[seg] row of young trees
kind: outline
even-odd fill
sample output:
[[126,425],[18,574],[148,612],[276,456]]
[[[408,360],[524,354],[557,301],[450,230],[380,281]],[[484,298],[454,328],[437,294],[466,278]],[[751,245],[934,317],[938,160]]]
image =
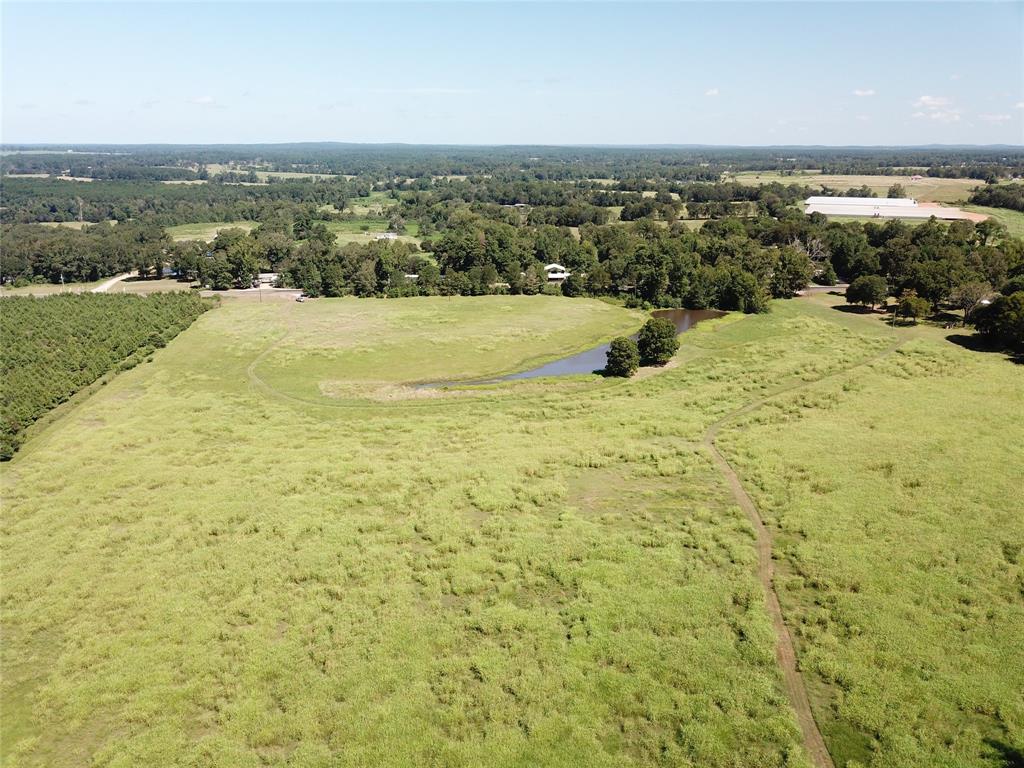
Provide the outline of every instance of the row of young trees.
[[1004,208],[1024,212],[1024,182],[1014,184],[990,185],[978,189],[971,195],[970,202],[978,205]]
[[10,459],[22,441],[25,429],[46,413],[104,374],[119,366],[130,367],[152,350],[163,346],[191,324],[210,305],[196,294],[187,292],[157,293],[148,297],[113,294],[60,294],[44,298],[24,297],[7,297],[0,300],[0,371],[3,387],[0,396],[0,460]]
[[268,185],[194,184],[166,184],[158,182],[102,180],[86,183],[52,179],[26,178],[4,178],[3,183],[3,205],[0,209],[0,223],[63,222],[145,221],[160,226],[211,221],[251,220],[260,221],[277,216],[295,216],[302,212],[315,213],[325,205],[342,210],[347,200],[370,195],[370,182],[340,179],[322,180],[290,180]]

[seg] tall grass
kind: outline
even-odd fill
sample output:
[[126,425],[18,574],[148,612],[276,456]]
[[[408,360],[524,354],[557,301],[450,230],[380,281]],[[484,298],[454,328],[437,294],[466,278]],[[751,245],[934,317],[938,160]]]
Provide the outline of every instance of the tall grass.
[[[145,366],[126,373],[28,445],[4,472],[3,559],[4,765],[456,765],[579,765],[806,766],[798,729],[780,684],[773,637],[754,570],[753,532],[699,443],[708,423],[777,387],[816,379],[886,348],[892,340],[824,307],[782,305],[771,315],[713,321],[685,334],[677,368],[628,382],[576,376],[381,401],[376,389],[446,373],[482,377],[638,327],[635,315],[602,303],[548,298],[488,298],[233,305],[208,313]],[[917,730],[888,727],[906,756],[935,754]],[[962,722],[938,721],[954,739],[990,714],[976,713]],[[985,653],[1013,656],[1013,641],[992,634]],[[881,366],[870,375],[909,387],[916,372],[888,373]],[[923,530],[914,546],[931,553],[947,540]],[[975,585],[1003,590],[992,572],[971,571]],[[765,447],[736,437],[729,448],[744,457]],[[985,704],[1013,714],[1013,701],[989,695]],[[984,765],[981,754],[964,752],[960,764]],[[351,385],[341,400],[323,382]],[[975,649],[958,652],[965,662],[986,657]],[[1016,397],[1012,378],[1001,397]]]

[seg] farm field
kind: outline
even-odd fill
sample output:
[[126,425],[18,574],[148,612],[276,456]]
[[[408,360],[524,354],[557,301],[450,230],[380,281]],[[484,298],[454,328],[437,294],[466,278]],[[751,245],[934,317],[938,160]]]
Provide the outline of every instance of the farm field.
[[1024,237],[1024,212],[1015,211],[1009,209],[975,205],[963,205],[963,210],[987,215],[1003,224],[1007,229],[1010,235],[1016,237]]
[[212,241],[222,229],[238,228],[250,231],[258,227],[258,222],[241,220],[229,222],[207,222],[177,225],[167,227],[166,231],[175,241],[196,240]]
[[[1024,532],[1014,467],[1024,466],[1024,424],[1005,415],[1024,410],[1023,371],[1000,355],[970,353],[942,340],[949,331],[923,326],[899,331],[890,341],[903,344],[895,353],[809,389],[785,395],[738,422],[722,441],[775,533],[780,599],[792,626],[821,725],[838,765],[973,765],[978,764],[1013,765],[1024,743],[1024,670],[1022,659]],[[834,313],[835,297],[818,295],[818,314]],[[875,316],[879,337],[891,334]]]
[[[93,226],[97,222],[81,221],[65,221],[63,222],[42,222],[38,225],[48,227],[61,227],[71,229],[79,230],[89,226]],[[116,226],[117,220],[111,219],[106,222]]]
[[79,282],[62,285],[58,283],[32,283],[28,285],[17,287],[6,285],[0,287],[0,296],[13,295],[31,295],[42,296],[63,293],[78,293],[90,291],[103,283],[102,279],[91,282]]
[[[890,329],[875,316],[836,311],[830,296],[774,304],[772,314],[712,320],[685,334],[676,367],[628,381],[581,376],[471,388],[417,390],[410,382],[484,376],[535,364],[637,328],[643,315],[599,301],[538,296],[252,303],[226,300],[137,369],[128,371],[30,441],[3,472],[3,764],[15,766],[103,764],[336,765],[477,764],[767,766],[809,765],[775,657],[773,632],[756,572],[753,530],[703,441],[710,426],[725,417],[718,439],[776,536],[779,592],[798,645],[812,703],[837,764],[999,766],[1022,745],[1020,645],[1021,521],[1013,513],[1010,468],[1023,462],[1024,426],[1006,416],[1024,407],[1021,371],[1002,356],[967,352],[930,326]],[[762,409],[738,412],[776,393]]]
[[[363,244],[374,241],[377,235],[388,231],[389,223],[387,219],[364,216],[359,218],[324,222],[328,230],[335,234],[338,244],[342,245],[353,242]],[[418,236],[419,226],[417,222],[409,222],[406,227],[406,232],[398,236],[398,240],[409,242],[418,243],[422,241]]]
[[[254,170],[255,174],[261,182],[266,182],[269,178],[286,179],[307,179],[311,178],[324,179],[339,177],[349,179],[355,178],[355,175],[343,174],[322,174],[301,172]],[[248,173],[250,167],[235,167],[227,164],[211,163],[206,166],[208,172],[212,175],[229,172]]]
[[855,175],[830,175],[814,172],[796,172],[792,174],[767,171],[747,171],[728,175],[728,179],[745,184],[767,184],[777,182],[783,184],[797,184],[815,187],[828,186],[834,189],[845,190],[866,185],[883,198],[891,185],[902,184],[908,196],[924,202],[952,203],[966,200],[974,188],[985,182],[975,179],[951,179],[926,177],[913,182],[909,176]]
[[368,197],[354,197],[347,201],[346,210],[350,211],[358,216],[381,216],[386,208],[395,205],[397,201],[389,196],[386,192],[375,191],[370,193]]

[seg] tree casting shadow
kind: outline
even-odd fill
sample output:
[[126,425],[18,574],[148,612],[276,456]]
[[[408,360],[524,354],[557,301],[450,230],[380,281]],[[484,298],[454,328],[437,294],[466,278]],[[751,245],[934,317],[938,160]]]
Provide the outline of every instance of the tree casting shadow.
[[972,335],[955,333],[947,336],[947,340],[957,345],[975,352],[1000,354],[1005,356],[1009,360],[1014,363],[1020,365],[1024,365],[1024,353],[1015,352],[1006,348],[986,342],[983,338],[976,334]]
[[993,738],[985,738],[984,743],[993,749],[994,755],[1002,759],[1004,768],[1024,768],[1024,752],[1013,746]]
[[831,308],[836,311],[847,313],[863,315],[876,315],[881,316],[885,314],[884,311],[880,311],[861,305],[844,304],[840,305],[833,305]]

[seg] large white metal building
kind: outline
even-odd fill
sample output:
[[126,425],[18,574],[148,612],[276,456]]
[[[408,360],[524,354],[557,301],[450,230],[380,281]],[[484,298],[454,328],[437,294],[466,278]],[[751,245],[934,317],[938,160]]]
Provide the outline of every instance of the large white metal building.
[[968,218],[964,213],[954,208],[946,208],[935,205],[919,205],[916,200],[908,198],[835,197],[831,196],[811,196],[805,200],[805,213],[821,213],[828,216],[850,216],[880,218],[928,218],[932,216],[942,219],[955,219]]

